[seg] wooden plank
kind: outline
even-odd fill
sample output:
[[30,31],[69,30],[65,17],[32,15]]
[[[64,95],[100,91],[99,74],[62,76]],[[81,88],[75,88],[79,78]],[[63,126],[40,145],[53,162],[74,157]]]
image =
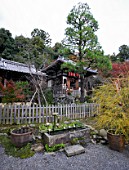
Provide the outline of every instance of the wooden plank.
[[13,118],[14,120],[13,113],[13,105],[10,104],[9,106],[10,108],[10,123],[13,124],[14,123]]
[[35,107],[33,103],[33,106],[32,109],[33,107],[32,112],[32,123],[34,123],[35,111]]
[[31,124],[31,106],[28,106],[28,123]]
[[20,115],[21,105],[18,105],[17,108],[17,124],[20,124],[21,123],[21,119]]
[[42,105],[41,109],[42,121],[40,122],[44,123],[44,107]]
[[21,122],[23,125],[24,121],[24,107],[25,106],[21,105]]
[[7,106],[7,111],[6,120],[6,124],[10,124],[10,119],[9,110],[9,106]]
[[25,116],[25,124],[29,123],[28,122],[28,106],[26,104],[24,110],[24,116],[25,114],[24,118]]
[[70,114],[70,119],[73,119],[73,106],[74,105],[70,104],[70,112],[71,116]]
[[47,104],[46,109],[46,122],[49,122],[49,108]]
[[17,121],[17,116],[16,118],[17,112],[16,114],[17,110],[17,106],[18,105],[14,104],[14,122],[16,125]]
[[6,120],[5,122],[6,118],[6,109],[7,105],[4,105],[3,114],[2,124],[6,124]]
[[51,119],[52,124],[54,121],[54,117],[52,115],[55,111],[55,106],[53,105],[51,105],[52,108]]
[[36,123],[38,123],[38,105],[36,105],[35,110],[36,114],[35,112],[36,116],[35,114],[36,118]]
[[62,115],[63,109],[62,107],[64,106],[60,105],[60,115],[59,113],[60,117],[60,121],[62,121],[62,117],[63,113]]
[[3,113],[2,105],[0,105],[0,124],[2,124],[2,120],[3,116],[2,117]]
[[41,123],[41,107],[39,107],[39,122],[37,123]]
[[91,105],[89,103],[89,112],[88,117],[92,116],[91,115]]

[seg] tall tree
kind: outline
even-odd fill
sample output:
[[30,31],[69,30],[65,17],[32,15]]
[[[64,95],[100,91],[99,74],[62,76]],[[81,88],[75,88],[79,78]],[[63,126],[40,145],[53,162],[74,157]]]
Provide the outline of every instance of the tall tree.
[[70,12],[67,18],[67,24],[70,26],[66,28],[65,33],[66,36],[64,40],[63,39],[63,43],[69,47],[73,52],[77,52],[79,61],[77,64],[78,68],[79,73],[80,71],[81,78],[80,76],[81,82],[81,97],[80,101],[83,102],[84,102],[84,69],[82,68],[87,67],[87,68],[85,71],[86,72],[89,67],[103,67],[101,66],[107,67],[111,67],[111,64],[108,57],[104,57],[104,53],[101,48],[98,42],[98,39],[95,33],[98,29],[98,23],[93,16],[90,11],[90,9],[87,3],[78,3],[76,7],[75,5],[72,10]]
[[70,49],[65,47],[62,43],[57,43],[59,42],[55,43],[55,44],[52,49],[53,49],[53,53],[54,57],[53,58],[55,59],[59,57],[60,56],[61,56],[65,57],[70,56],[68,55],[72,53]]
[[44,31],[44,30],[36,28],[31,32],[31,36],[33,37],[37,37],[37,36],[41,38],[44,42],[44,43],[46,46],[50,46],[51,45],[51,41],[49,33]]
[[25,37],[21,35],[22,36],[16,36],[15,39],[15,49],[17,52],[15,56],[14,55],[14,60],[19,62],[31,64],[34,64],[36,68],[38,68],[42,65],[44,60],[45,60],[49,61],[48,60],[49,57],[48,57],[46,48],[50,48],[49,47],[45,47],[44,42],[40,37],[36,36],[37,37],[27,38]]
[[119,47],[119,52],[117,56],[120,60],[122,62],[128,59],[129,59],[129,46],[125,45],[123,45]]
[[13,57],[14,52],[15,54],[14,47],[14,40],[11,33],[9,32],[11,31],[4,29],[6,28],[1,28],[0,31],[0,57],[2,57],[6,59],[11,59],[12,61]]
[[29,62],[28,61],[28,49],[30,49],[30,43],[31,45],[30,41],[31,42],[30,38],[27,38],[21,35],[20,36],[16,36],[15,39],[15,44],[14,42],[15,46],[16,55],[14,55],[14,60],[18,62],[25,63]]

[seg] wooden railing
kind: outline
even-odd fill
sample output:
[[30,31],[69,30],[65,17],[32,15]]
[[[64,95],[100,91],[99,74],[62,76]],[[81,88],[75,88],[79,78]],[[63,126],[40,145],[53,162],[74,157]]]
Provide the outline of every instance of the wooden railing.
[[[66,97],[67,96],[66,89],[66,85],[60,84],[62,85],[57,85],[53,87],[53,96],[54,98],[59,97]],[[72,90],[72,92],[71,93],[73,97],[79,97],[81,94],[80,90]]]
[[84,118],[93,116],[97,111],[98,114],[99,110],[99,105],[94,103],[89,103],[91,104],[78,104],[60,105],[52,105],[39,107],[38,105],[29,106],[25,105],[6,105],[0,106],[0,124],[25,124],[40,123],[53,122],[53,116],[52,114],[57,111],[60,121],[64,120],[65,118],[72,119],[82,119]]

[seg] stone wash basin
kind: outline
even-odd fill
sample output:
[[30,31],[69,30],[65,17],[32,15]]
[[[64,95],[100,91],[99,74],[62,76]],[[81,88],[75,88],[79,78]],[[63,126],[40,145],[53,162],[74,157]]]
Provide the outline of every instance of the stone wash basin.
[[86,128],[78,128],[74,129],[76,128],[61,130],[62,131],[58,131],[47,133],[42,133],[43,144],[45,145],[46,144],[50,145],[48,146],[50,147],[56,145],[54,144],[58,144],[65,143],[63,144],[69,143],[72,139],[77,138],[84,138],[86,142],[90,142],[90,128],[88,127],[84,127]]

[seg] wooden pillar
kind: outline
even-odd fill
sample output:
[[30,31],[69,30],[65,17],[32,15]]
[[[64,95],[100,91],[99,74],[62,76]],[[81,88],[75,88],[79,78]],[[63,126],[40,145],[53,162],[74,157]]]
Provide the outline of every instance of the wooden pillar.
[[76,90],[80,89],[79,88],[79,80],[77,78],[75,85]]
[[4,78],[4,85],[3,83],[4,87],[6,87],[7,83],[7,79]]
[[70,89],[70,78],[67,78],[67,88]]

